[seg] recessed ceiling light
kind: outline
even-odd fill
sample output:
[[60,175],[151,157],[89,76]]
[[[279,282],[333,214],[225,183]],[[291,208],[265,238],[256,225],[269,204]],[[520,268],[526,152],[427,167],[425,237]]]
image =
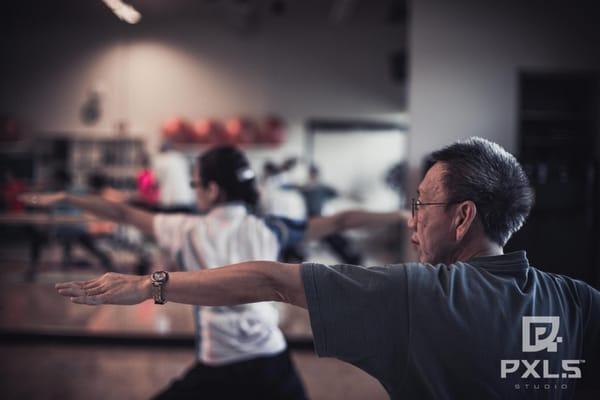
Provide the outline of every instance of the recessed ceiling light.
[[118,18],[127,22],[131,24],[135,24],[140,21],[141,15],[132,5],[127,4],[120,0],[102,0],[114,13]]

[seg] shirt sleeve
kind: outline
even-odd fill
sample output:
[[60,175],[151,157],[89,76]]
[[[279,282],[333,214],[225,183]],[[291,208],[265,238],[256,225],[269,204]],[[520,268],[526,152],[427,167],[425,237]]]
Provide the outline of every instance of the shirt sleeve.
[[304,263],[301,272],[313,332],[315,348],[317,355],[335,357],[355,365],[376,377],[384,384],[391,379],[398,379],[399,374],[403,374],[406,367],[408,340],[408,299],[406,273],[403,265],[367,268],[349,265],[328,265]]
[[303,220],[295,220],[283,217],[268,215],[270,216],[265,217],[265,222],[267,226],[276,236],[281,249],[294,246],[303,240],[307,226],[307,222]]
[[188,216],[181,214],[158,214],[154,216],[153,223],[154,234],[158,243],[159,247],[168,250],[172,257],[176,257],[177,253],[183,245],[186,224]]
[[587,315],[584,316],[584,332],[583,357],[586,361],[582,368],[582,388],[583,392],[579,393],[583,399],[589,393],[600,393],[600,382],[597,378],[600,374],[600,291],[596,290],[590,286],[582,282],[578,281],[581,293],[587,293],[587,296],[583,296],[583,301],[587,307]]

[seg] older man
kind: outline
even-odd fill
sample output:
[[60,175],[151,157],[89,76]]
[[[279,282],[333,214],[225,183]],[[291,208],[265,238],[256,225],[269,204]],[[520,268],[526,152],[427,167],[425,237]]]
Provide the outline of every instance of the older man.
[[214,270],[145,277],[111,274],[90,281],[57,284],[59,293],[81,304],[135,304],[150,298],[201,305],[228,305],[268,300],[283,301],[309,309],[317,355],[335,357],[356,365],[379,380],[393,399],[407,398],[430,399],[453,398],[572,398],[584,379],[593,382],[600,351],[600,293],[584,283],[562,276],[545,273],[529,265],[524,251],[503,255],[503,248],[510,236],[522,226],[532,206],[533,194],[525,174],[515,158],[499,146],[484,139],[472,138],[433,153],[412,206],[413,213],[408,225],[413,231],[411,240],[419,255],[419,262],[368,268],[348,265],[284,264],[273,262],[248,262]]

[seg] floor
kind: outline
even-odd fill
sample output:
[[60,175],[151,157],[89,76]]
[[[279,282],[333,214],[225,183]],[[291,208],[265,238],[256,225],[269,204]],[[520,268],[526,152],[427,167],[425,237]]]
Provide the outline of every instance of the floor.
[[[3,399],[85,399],[89,400],[122,399],[148,399],[176,377],[182,374],[193,361],[192,349],[135,348],[86,346],[11,345],[0,345],[0,376]],[[292,355],[310,398],[318,400],[350,399],[364,399],[375,400],[388,398],[379,384],[361,371],[348,364],[331,359],[318,359],[310,351],[294,351]]]
[[[192,340],[192,318],[190,306],[169,303],[163,307],[157,307],[150,302],[131,307],[113,306],[88,307],[72,304],[56,294],[53,287],[55,282],[77,279],[88,279],[103,272],[99,266],[73,267],[62,268],[59,261],[59,250],[51,247],[44,253],[44,263],[40,265],[34,282],[24,280],[28,254],[26,244],[0,242],[0,337],[5,337],[0,343],[0,390],[4,399],[147,399],[183,372],[193,361],[193,347],[179,344],[175,346],[159,339],[180,338]],[[380,384],[369,376],[351,365],[332,359],[318,359],[312,350],[299,348],[291,353],[311,399],[377,400],[388,398]],[[281,309],[282,328],[291,342],[306,342],[312,337],[306,311],[295,307],[287,306]],[[130,345],[136,337],[146,337],[145,345]],[[89,338],[86,342],[64,340],[76,336]],[[93,341],[97,338],[110,337],[114,339],[111,343]],[[32,334],[45,336],[42,340],[29,338]],[[62,337],[63,340],[53,341],[53,337]],[[149,345],[154,337],[156,344]],[[120,342],[118,338],[130,338]],[[125,262],[121,268],[128,269]]]

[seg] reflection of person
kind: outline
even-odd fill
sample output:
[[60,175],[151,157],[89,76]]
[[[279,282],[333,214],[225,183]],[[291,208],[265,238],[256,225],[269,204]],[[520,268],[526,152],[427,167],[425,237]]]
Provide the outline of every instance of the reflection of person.
[[[323,208],[328,201],[338,196],[336,190],[332,187],[322,182],[320,178],[320,173],[319,168],[313,164],[309,167],[309,181],[300,189],[303,196],[309,216],[317,216],[322,215]],[[338,257],[341,262],[349,264],[362,264],[363,257],[350,240],[341,234],[335,233],[322,239]]]
[[[78,244],[99,261],[103,268],[109,271],[114,270],[112,259],[107,253],[99,247],[93,233],[90,229],[90,223],[78,223],[60,224],[54,227],[52,233],[61,242],[63,250],[63,266],[72,264],[72,249],[74,243]],[[56,171],[54,178],[56,185],[69,193],[78,194],[85,193],[87,189],[79,187],[73,184],[71,174],[62,168]],[[83,216],[80,209],[64,202],[57,202],[52,209],[52,214],[56,216]],[[34,262],[36,265],[40,255],[40,249],[34,250]]]
[[[600,356],[600,292],[580,281],[542,271],[530,266],[524,251],[503,254],[503,247],[512,234],[522,226],[532,206],[533,194],[525,174],[515,158],[497,145],[483,139],[473,138],[433,153],[413,204],[413,217],[408,221],[420,262],[370,268],[347,265],[330,266],[315,264],[280,264],[272,262],[246,262],[209,272],[173,273],[165,288],[168,301],[207,305],[228,305],[276,299],[309,309],[317,354],[336,357],[356,365],[378,379],[393,399],[408,398],[430,399],[447,398],[596,398],[587,384],[597,385]],[[76,303],[93,304],[109,303],[132,304],[152,297],[152,284],[148,277],[107,274],[95,280],[57,284],[58,292]],[[555,340],[547,346],[547,351],[527,352],[529,320],[525,317],[547,318],[559,329]],[[536,337],[549,328],[535,327]]]
[[[296,158],[291,158],[283,162],[280,166],[268,161],[263,165],[263,176],[261,188],[261,209],[266,213],[295,220],[305,220],[307,217],[306,207],[302,196],[295,185],[291,182],[290,175],[291,170],[296,166],[297,162]],[[302,262],[305,258],[304,252],[301,244],[286,245],[282,249],[280,259],[286,262]]]
[[309,181],[300,189],[305,200],[307,211],[309,216],[317,216],[322,214],[323,207],[327,201],[337,196],[336,190],[332,187],[321,182],[320,177],[320,172],[317,166],[313,164],[309,168]]
[[138,173],[136,178],[137,184],[137,193],[139,201],[147,206],[153,206],[157,204],[160,198],[160,188],[156,177],[153,171],[150,167],[150,162],[147,154],[144,153],[141,160],[142,168]]
[[[121,220],[135,225],[147,233],[153,234],[161,245],[168,248],[179,264],[192,271],[207,269],[215,272],[222,265],[255,259],[276,260],[280,249],[301,239],[314,239],[338,230],[364,226],[375,226],[407,220],[405,212],[383,213],[371,213],[359,211],[350,211],[332,216],[312,219],[307,224],[271,216],[260,218],[248,212],[258,201],[254,175],[245,156],[233,147],[222,147],[208,152],[199,158],[194,180],[199,208],[208,212],[205,216],[153,214],[118,203],[110,203],[96,197],[66,196],[67,201],[108,218]],[[198,343],[198,364],[158,398],[183,398],[187,396],[226,399],[251,398],[269,399],[273,398],[292,399],[305,397],[302,386],[291,362],[282,333],[277,326],[277,312],[270,303],[256,303],[244,306],[204,308],[195,313]],[[46,195],[32,194],[25,196],[29,203],[48,204],[66,197],[59,193]]]
[[[309,179],[307,184],[302,187],[300,191],[304,199],[309,216],[316,216],[322,214],[323,208],[328,201],[334,198],[338,195],[335,189],[321,181],[319,168],[314,164],[309,167],[308,175]],[[342,262],[348,264],[362,264],[363,257],[350,240],[340,233],[335,233],[322,239]]]
[[4,180],[2,186],[1,193],[2,199],[2,205],[7,211],[12,212],[19,212],[24,211],[24,205],[19,199],[20,195],[25,192],[25,184],[21,180],[16,177],[9,171],[4,173]]
[[266,162],[263,168],[263,177],[261,199],[261,206],[264,211],[270,214],[295,219],[305,219],[307,216],[306,208],[303,199],[296,186],[290,181],[289,176],[290,169],[296,165],[293,158],[278,166],[271,162]]
[[160,207],[163,212],[186,212],[193,211],[194,197],[193,191],[189,185],[191,179],[190,166],[184,155],[172,148],[171,143],[165,142],[162,146],[159,153],[155,156],[153,169],[154,169],[159,185],[160,195]]

